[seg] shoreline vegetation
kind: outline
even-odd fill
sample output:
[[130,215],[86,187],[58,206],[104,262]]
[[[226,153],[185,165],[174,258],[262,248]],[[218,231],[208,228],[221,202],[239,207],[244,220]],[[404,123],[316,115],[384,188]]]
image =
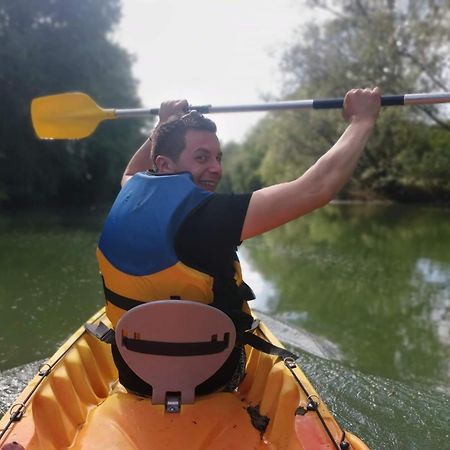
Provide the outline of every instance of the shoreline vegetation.
[[[73,4],[43,0],[30,9],[24,2],[3,2],[0,6],[0,35],[2,39],[2,63],[0,67],[0,113],[2,120],[0,127],[0,208],[13,207],[17,209],[99,205],[113,200],[119,188],[118,180],[131,154],[143,142],[151,127],[151,121],[129,120],[102,123],[91,137],[76,141],[38,140],[33,131],[29,114],[32,98],[57,92],[86,91],[105,107],[126,108],[141,106],[132,72],[133,56],[111,39],[111,33],[121,20],[121,0],[104,0],[100,3],[82,0]],[[351,0],[338,4],[331,0],[306,0],[298,5],[314,9],[322,19],[299,26],[280,54],[279,74],[283,84],[279,94],[265,93],[266,100],[283,100],[338,97],[354,87],[379,86],[383,95],[450,91],[449,80],[450,3],[436,8],[433,0],[398,2]],[[340,199],[351,200],[389,201],[419,204],[450,204],[450,112],[447,106],[384,107],[372,137],[351,182],[340,194]],[[224,191],[249,192],[265,186],[296,178],[315,162],[335,141],[345,126],[339,111],[322,110],[314,112],[287,111],[268,114],[252,128],[242,143],[227,143],[224,147]]]

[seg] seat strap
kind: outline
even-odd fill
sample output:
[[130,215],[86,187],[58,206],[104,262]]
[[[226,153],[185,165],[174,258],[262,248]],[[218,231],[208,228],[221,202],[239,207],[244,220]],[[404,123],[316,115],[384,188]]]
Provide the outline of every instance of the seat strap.
[[[281,347],[278,347],[252,333],[257,327],[258,321],[254,321],[254,318],[240,309],[232,308],[227,304],[216,300],[210,306],[220,309],[224,312],[232,319],[237,331],[237,342],[249,345],[265,353],[278,356],[283,359],[287,357],[297,360],[298,356]],[[102,278],[106,300],[118,307],[127,311],[146,302],[133,299],[117,294],[106,287],[103,277]],[[88,332],[104,342],[110,343],[114,341],[114,330],[110,329],[101,322],[98,326],[86,324],[85,327]],[[249,286],[242,282],[240,289],[242,298],[254,298],[253,292]],[[242,299],[239,299],[242,307]]]
[[276,346],[275,345],[256,335],[251,332],[246,332],[242,333],[237,333],[237,342],[242,344],[246,344],[264,353],[273,355],[278,356],[282,359],[291,358],[295,360],[298,359],[298,356],[284,348]]
[[103,342],[110,344],[114,342],[115,338],[115,334],[114,330],[110,328],[102,322],[99,322],[99,324],[95,325],[87,323],[84,326],[87,332],[92,335],[96,337]]
[[[252,331],[242,332],[237,332],[237,342],[241,344],[245,344],[265,353],[277,356],[283,359],[288,358],[298,359],[297,355],[281,347],[276,346],[262,338],[255,335]],[[146,348],[139,350],[144,353],[163,354],[169,355],[170,354],[180,356],[180,351],[185,354],[193,354],[193,351],[200,352],[196,354],[207,354],[212,351],[213,354],[216,349],[215,346],[223,344],[221,342],[213,343],[199,343],[183,344],[187,347],[182,349],[167,348],[167,344],[162,343],[150,342]],[[109,344],[114,343],[115,335],[114,330],[109,328],[101,321],[97,326],[90,324],[85,324],[86,331],[100,340]],[[131,339],[127,339],[131,342],[127,343],[132,346]]]

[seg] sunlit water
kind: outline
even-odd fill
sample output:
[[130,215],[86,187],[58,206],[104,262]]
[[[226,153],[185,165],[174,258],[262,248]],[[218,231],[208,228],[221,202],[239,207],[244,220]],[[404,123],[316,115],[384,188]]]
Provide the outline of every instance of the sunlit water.
[[[331,205],[326,208],[273,232],[244,244],[240,252],[246,280],[258,294],[253,306],[279,338],[299,353],[301,366],[342,425],[360,436],[374,449],[389,448],[413,449],[450,448],[450,211],[446,209],[392,206]],[[104,211],[64,211],[64,214],[8,214],[0,219],[0,371],[49,356],[66,337],[104,303],[94,253]]]

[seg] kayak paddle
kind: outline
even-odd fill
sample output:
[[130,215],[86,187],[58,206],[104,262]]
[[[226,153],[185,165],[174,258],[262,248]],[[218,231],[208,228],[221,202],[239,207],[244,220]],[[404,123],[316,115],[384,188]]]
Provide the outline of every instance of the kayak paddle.
[[[38,137],[42,139],[79,139],[91,135],[102,120],[132,117],[139,117],[159,114],[159,108],[147,109],[143,108],[131,109],[105,109],[97,105],[93,99],[86,94],[79,92],[72,92],[34,98],[31,105],[31,113],[33,126]],[[331,109],[342,108],[344,98],[335,98],[333,99],[286,101],[256,104],[217,106],[206,105],[200,106],[190,106],[190,110],[196,110],[202,113],[248,112],[297,109]],[[450,103],[450,92],[443,93],[413,94],[381,96],[381,106],[412,105],[446,103]]]

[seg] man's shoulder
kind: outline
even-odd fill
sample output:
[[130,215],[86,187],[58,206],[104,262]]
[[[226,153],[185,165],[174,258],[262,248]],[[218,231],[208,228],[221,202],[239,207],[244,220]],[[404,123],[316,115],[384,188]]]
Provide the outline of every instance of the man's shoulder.
[[250,200],[252,194],[250,193],[237,194],[233,193],[212,193],[210,196],[194,213],[204,219],[207,215],[211,220],[218,221],[225,220],[231,216],[245,216]]

